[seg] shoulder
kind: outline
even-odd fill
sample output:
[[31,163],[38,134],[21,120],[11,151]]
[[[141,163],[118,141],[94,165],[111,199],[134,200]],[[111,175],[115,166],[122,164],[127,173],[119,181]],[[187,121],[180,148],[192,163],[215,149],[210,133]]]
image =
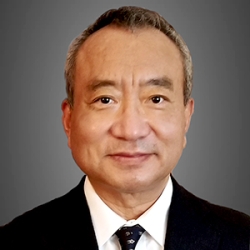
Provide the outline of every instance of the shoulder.
[[177,182],[172,176],[173,187],[174,189],[173,202],[184,205],[189,212],[196,214],[200,216],[206,216],[210,217],[219,222],[229,225],[240,226],[238,225],[249,226],[250,224],[250,217],[246,214],[236,210],[222,206],[211,203],[208,201],[198,197],[187,190],[179,184]]
[[67,233],[67,237],[69,236],[71,227],[76,227],[79,221],[84,225],[88,219],[88,209],[83,190],[84,178],[79,184],[79,185],[63,196],[60,197],[37,207],[17,217],[12,221],[4,226],[0,227],[0,240],[6,244],[12,242],[11,244],[15,244],[14,241],[18,242],[22,246],[25,244],[32,244],[32,242],[38,243],[45,246],[60,239],[63,239],[63,235]]
[[196,197],[196,205],[196,209],[195,209],[200,216],[200,222],[204,226],[211,229],[209,230],[215,234],[220,240],[221,249],[248,249],[250,240],[250,218],[247,214],[225,207],[213,204],[209,202],[202,199]]
[[32,224],[40,222],[43,223],[48,220],[52,222],[61,218],[62,217],[66,218],[65,217],[66,214],[73,211],[73,206],[79,205],[82,203],[82,199],[84,195],[82,187],[83,185],[82,180],[77,186],[70,191],[64,195],[55,199],[52,200],[44,204],[40,205],[29,211],[28,211],[21,215],[15,218],[14,220],[4,226],[11,226],[18,223],[25,222],[25,224],[29,223]]
[[250,217],[246,214],[236,210],[222,206],[217,205],[209,202],[203,199],[197,197],[191,194],[189,195],[194,197],[191,198],[195,201],[196,206],[195,211],[205,220],[216,228],[222,233],[229,233],[231,232],[235,234],[237,232],[248,232],[250,237]]
[[[213,204],[194,195],[178,184],[174,178],[173,181],[174,191],[170,211],[170,217],[172,215],[177,222],[177,224],[185,228],[186,231],[190,230],[190,234],[195,235],[196,238],[201,238],[204,242],[208,239],[217,238],[221,240],[221,244],[225,244],[229,246],[234,244],[237,246],[243,242],[248,245],[250,237],[250,217],[244,213],[225,207]],[[184,222],[187,226],[183,226]],[[230,246],[228,249],[232,249]]]

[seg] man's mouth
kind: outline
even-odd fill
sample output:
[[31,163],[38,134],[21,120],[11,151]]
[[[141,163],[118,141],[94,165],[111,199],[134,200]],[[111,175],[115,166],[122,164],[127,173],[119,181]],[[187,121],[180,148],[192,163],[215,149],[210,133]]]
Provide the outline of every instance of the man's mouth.
[[143,152],[117,152],[107,155],[113,160],[121,164],[134,165],[138,165],[149,159],[152,155],[154,155],[153,153]]

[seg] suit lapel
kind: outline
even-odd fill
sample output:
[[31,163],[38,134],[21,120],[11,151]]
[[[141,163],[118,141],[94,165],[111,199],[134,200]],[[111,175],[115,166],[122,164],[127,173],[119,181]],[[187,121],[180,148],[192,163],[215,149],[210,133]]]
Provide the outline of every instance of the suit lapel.
[[171,175],[173,183],[173,195],[170,208],[169,215],[166,238],[165,241],[165,250],[187,249],[204,250],[212,249],[214,250],[218,249],[219,241],[219,236],[214,229],[212,224],[210,220],[209,212],[203,204],[200,199],[199,199],[187,191],[177,183],[175,179]]
[[65,205],[70,207],[67,208],[70,215],[65,224],[66,224],[67,237],[65,237],[65,241],[63,245],[66,247],[62,249],[80,250],[81,249],[97,250],[98,248],[97,242],[93,226],[89,209],[87,203],[85,195],[83,189],[84,182],[86,176],[84,176],[78,186],[71,191],[68,195],[67,200],[65,200]]

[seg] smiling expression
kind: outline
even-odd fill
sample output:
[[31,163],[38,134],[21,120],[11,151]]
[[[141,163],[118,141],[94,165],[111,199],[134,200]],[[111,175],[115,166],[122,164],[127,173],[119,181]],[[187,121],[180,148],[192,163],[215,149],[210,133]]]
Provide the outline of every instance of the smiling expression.
[[74,105],[72,109],[66,101],[62,104],[64,126],[68,139],[68,143],[75,161],[82,171],[88,175],[93,186],[98,185],[103,188],[111,189],[121,192],[142,192],[167,182],[167,178],[178,162],[186,143],[186,135],[193,110],[193,102],[191,98],[185,106],[183,93],[184,81],[182,57],[176,45],[166,36],[158,30],[151,28],[140,29],[133,32],[112,26],[107,26],[92,34],[84,43],[77,54],[74,88]]

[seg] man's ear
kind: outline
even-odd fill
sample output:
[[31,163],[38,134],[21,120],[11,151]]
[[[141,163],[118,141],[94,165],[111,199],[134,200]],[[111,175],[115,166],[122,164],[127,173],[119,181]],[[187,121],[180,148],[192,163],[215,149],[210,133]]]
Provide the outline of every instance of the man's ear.
[[66,135],[68,139],[68,147],[71,148],[71,142],[70,138],[71,132],[71,115],[72,109],[67,99],[66,99],[62,102],[61,107],[61,109],[63,113],[62,118],[62,122],[64,129]]
[[186,132],[187,134],[190,125],[192,114],[193,116],[194,110],[194,99],[192,98],[190,98],[187,103],[185,107],[185,129],[184,142],[183,147],[185,148],[187,141],[186,136]]
[[187,103],[185,107],[185,133],[187,133],[190,125],[192,114],[193,116],[194,110],[194,99],[192,98],[190,98]]

